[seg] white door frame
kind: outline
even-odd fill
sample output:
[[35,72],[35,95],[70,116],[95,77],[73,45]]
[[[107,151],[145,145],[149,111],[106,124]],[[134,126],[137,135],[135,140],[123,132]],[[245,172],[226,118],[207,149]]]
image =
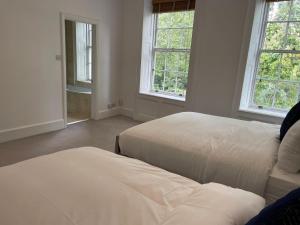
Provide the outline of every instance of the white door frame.
[[62,50],[61,48],[62,62],[62,92],[63,100],[62,98],[63,108],[63,116],[65,129],[67,126],[67,86],[66,63],[66,47],[65,20],[70,20],[70,21],[86,23],[91,24],[95,26],[95,37],[96,37],[93,41],[95,51],[93,51],[93,68],[91,88],[92,91],[91,96],[91,119],[97,119],[97,101],[96,99],[98,87],[97,82],[100,69],[98,61],[99,52],[99,43],[98,45],[99,37],[99,20],[95,19],[92,19],[61,12],[60,14],[61,22],[61,42]]

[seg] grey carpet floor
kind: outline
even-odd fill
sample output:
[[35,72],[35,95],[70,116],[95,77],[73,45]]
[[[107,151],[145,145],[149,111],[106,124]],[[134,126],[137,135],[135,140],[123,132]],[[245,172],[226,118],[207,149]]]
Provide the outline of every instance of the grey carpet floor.
[[114,151],[115,137],[121,132],[140,123],[138,122],[123,116],[117,116],[110,118],[97,121],[91,120],[71,125],[63,130],[40,135],[0,144],[0,167],[12,164],[32,158],[71,148],[90,146],[98,147],[110,151]]

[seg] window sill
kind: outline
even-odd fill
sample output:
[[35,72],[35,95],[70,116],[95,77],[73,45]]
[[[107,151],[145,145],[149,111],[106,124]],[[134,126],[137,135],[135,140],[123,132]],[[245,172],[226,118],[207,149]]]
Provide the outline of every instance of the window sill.
[[89,80],[76,80],[76,82],[80,83],[84,83],[91,84],[91,81]]
[[167,103],[167,104],[171,104],[183,107],[186,100],[185,97],[180,97],[168,95],[161,94],[157,93],[149,92],[140,92],[138,96],[147,100],[158,102]]
[[281,118],[285,118],[287,113],[283,112],[279,112],[263,109],[247,108],[240,108],[240,110],[238,111],[244,112],[257,114],[262,115],[276,117]]
[[247,107],[240,107],[238,111],[238,115],[244,118],[261,121],[269,123],[281,124],[287,113],[283,112],[279,112],[263,109],[259,109]]

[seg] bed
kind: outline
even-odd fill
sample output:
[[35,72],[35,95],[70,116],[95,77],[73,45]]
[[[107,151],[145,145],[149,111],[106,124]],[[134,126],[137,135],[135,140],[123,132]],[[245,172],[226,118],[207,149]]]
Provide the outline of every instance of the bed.
[[202,225],[243,225],[264,207],[265,200],[256,194],[214,183],[204,184],[202,185],[194,181],[152,166],[143,162],[118,155],[95,148],[88,147],[77,149],[73,149],[33,159],[9,166],[0,168],[0,224],[7,225],[85,225],[166,225]]
[[215,182],[253,192],[265,197],[266,188],[271,174],[276,163],[277,156],[280,143],[278,139],[279,131],[280,126],[254,121],[245,121],[190,112],[185,112],[172,115],[136,126],[125,131],[119,135],[116,146],[116,152],[129,157],[136,158],[156,166],[192,179],[201,183]]
[[275,165],[269,177],[264,196],[266,200],[267,204],[268,204],[272,203],[281,198],[291,191],[296,189],[300,187],[300,176],[299,174],[289,173],[285,171],[280,169],[277,165]]

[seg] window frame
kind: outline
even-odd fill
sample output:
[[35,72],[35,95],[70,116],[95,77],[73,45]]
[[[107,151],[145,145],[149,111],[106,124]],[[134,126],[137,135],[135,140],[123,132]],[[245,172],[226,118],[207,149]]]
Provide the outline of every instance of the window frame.
[[88,59],[86,61],[87,65],[86,78],[87,82],[91,82],[92,80],[92,73],[93,49],[93,25],[91,24],[86,24],[87,34],[86,32],[87,38],[86,53]]
[[[188,82],[186,86],[185,94],[181,95],[174,93],[167,92],[161,91],[155,91],[154,85],[155,73],[155,54],[158,52],[183,52],[189,54],[189,60],[187,60],[188,68],[188,72],[179,71],[175,71],[169,70],[165,68],[161,72],[165,73],[170,72],[176,72],[177,78],[182,74],[186,75],[188,81],[191,57],[191,52],[192,48],[164,48],[160,48],[156,47],[157,38],[158,24],[158,19],[159,13],[151,13],[151,45],[149,50],[145,49],[141,52],[145,52],[149,51],[149,56],[143,54],[142,60],[142,64],[141,71],[147,71],[147,67],[149,68],[148,75],[141,73],[140,78],[140,87],[139,94],[147,95],[174,100],[183,101],[183,103],[186,99],[186,94],[188,87]],[[179,27],[175,29],[190,29],[193,38],[195,10],[189,10],[194,12],[193,17],[193,22],[192,26],[183,27]],[[174,29],[166,27],[165,29]],[[191,43],[192,43],[192,38],[190,39]],[[150,40],[146,41],[142,41],[148,42]],[[146,63],[146,59],[148,62]],[[183,38],[184,40],[184,35]]]
[[[270,80],[262,77],[259,77],[258,73],[261,55],[263,53],[272,53],[285,54],[283,53],[295,55],[296,54],[300,55],[300,50],[295,50],[275,49],[277,50],[264,49],[263,47],[265,43],[266,31],[268,23],[288,23],[284,35],[284,45],[286,44],[288,33],[289,23],[299,23],[300,25],[300,20],[291,20],[290,18],[293,5],[292,5],[294,1],[291,1],[291,3],[289,11],[288,20],[280,21],[281,20],[268,21],[268,17],[270,12],[270,3],[264,2],[262,13],[263,11],[262,20],[261,18],[259,33],[260,31],[258,44],[255,50],[256,52],[254,61],[255,61],[251,76],[252,76],[250,83],[251,87],[244,91],[245,87],[243,88],[243,92],[248,91],[248,97],[246,101],[246,106],[241,107],[243,99],[241,99],[241,103],[240,108],[241,111],[251,111],[256,113],[261,111],[261,114],[272,115],[276,115],[281,117],[287,113],[289,109],[282,109],[274,107],[274,104],[276,100],[276,95],[278,88],[276,84],[275,88],[272,103],[272,107],[256,105],[254,102],[257,80]],[[271,81],[278,83],[278,82],[282,82],[290,84],[298,84],[298,102],[300,99],[300,81],[286,80],[280,79],[271,79]],[[279,57],[282,58],[282,55]],[[251,40],[252,43],[252,37]]]
[[[77,23],[80,23],[84,25],[85,33],[85,41],[86,39],[85,48],[85,72],[84,77],[85,75],[85,80],[82,80],[78,78],[78,72],[77,62],[76,65],[76,76],[75,83],[79,85],[90,85],[92,82],[92,73],[93,67],[92,69],[93,59],[93,25],[91,24],[80,22],[76,22],[76,29],[78,29],[77,27]],[[76,56],[76,60],[78,56],[77,48],[76,46]],[[90,64],[89,62],[89,52],[91,55]],[[76,36],[75,47],[77,44],[77,34]],[[77,33],[77,32],[78,31],[74,32]]]

